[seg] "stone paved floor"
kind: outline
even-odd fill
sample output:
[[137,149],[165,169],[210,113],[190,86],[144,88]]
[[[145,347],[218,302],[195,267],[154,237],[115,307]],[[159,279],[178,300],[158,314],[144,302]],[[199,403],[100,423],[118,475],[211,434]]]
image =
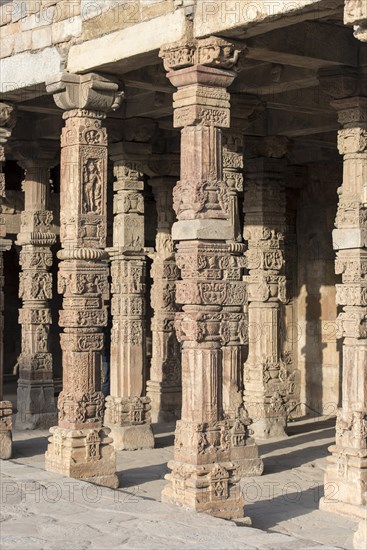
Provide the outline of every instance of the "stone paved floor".
[[155,426],[157,448],[149,451],[121,452],[118,456],[118,467],[121,489],[115,491],[45,472],[43,455],[47,444],[47,432],[14,431],[14,455],[11,461],[1,461],[1,517],[0,530],[2,550],[15,549],[104,549],[122,548],[138,550],[185,549],[282,549],[353,548],[352,539],[357,526],[357,522],[318,510],[318,501],[322,493],[323,470],[326,464],[327,448],[334,436],[333,421],[322,419],[316,421],[298,422],[290,425],[290,438],[261,444],[261,451],[265,461],[266,475],[246,480],[243,487],[247,503],[246,513],[252,518],[253,527],[245,527],[159,502],[161,490],[165,483],[166,464],[172,454],[173,426]]

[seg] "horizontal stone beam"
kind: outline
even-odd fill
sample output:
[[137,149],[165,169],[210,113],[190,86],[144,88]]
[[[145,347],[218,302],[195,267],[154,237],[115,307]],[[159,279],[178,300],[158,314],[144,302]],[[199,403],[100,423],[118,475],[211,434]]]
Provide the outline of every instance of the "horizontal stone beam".
[[164,45],[185,39],[187,22],[183,10],[178,10],[173,13],[164,15],[105,35],[73,46],[70,49],[67,66],[68,72],[87,72],[91,70],[98,70],[109,69],[113,72],[117,70],[117,66],[111,67],[113,63],[118,63],[118,69],[120,73],[132,70],[131,60],[137,65],[137,59],[142,58],[142,66],[146,65],[145,56],[152,52],[156,52]]
[[241,36],[241,38],[255,36],[276,28],[280,29],[309,19],[314,21],[343,12],[343,0],[258,0],[254,1],[250,0],[198,0],[194,20],[194,36],[198,38],[207,36],[212,34],[229,33],[233,36]]
[[262,63],[249,70],[240,74],[231,88],[231,92],[252,94],[262,96],[268,94],[280,94],[288,91],[318,86],[317,74],[315,70],[295,67],[288,65]]
[[267,127],[269,135],[284,135],[289,137],[304,136],[327,132],[335,130],[336,133],[339,128],[337,118],[334,113],[326,114],[322,115],[318,114],[309,114],[299,113],[294,111],[287,116],[284,116],[284,112],[278,110],[268,109],[267,112],[268,118]]
[[[59,49],[52,47],[34,53],[26,52],[9,57],[0,60],[0,93],[4,94],[4,98],[8,98],[16,96],[17,101],[24,101],[45,93],[45,89],[44,82],[52,76],[60,72],[62,60]],[[26,91],[31,86],[32,90]]]
[[353,35],[352,31],[348,28],[314,21],[309,21],[281,30],[274,30],[260,37],[253,38],[247,41],[248,54],[250,58],[273,63],[297,66],[312,69],[316,69],[336,65],[358,66],[358,54],[359,46]]

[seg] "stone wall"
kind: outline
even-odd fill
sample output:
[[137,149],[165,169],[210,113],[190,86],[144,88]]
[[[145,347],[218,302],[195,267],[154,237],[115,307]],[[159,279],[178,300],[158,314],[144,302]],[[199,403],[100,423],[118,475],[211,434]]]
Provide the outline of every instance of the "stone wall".
[[1,40],[0,57],[4,58],[27,51],[36,51],[53,46],[63,49],[63,55],[71,45],[104,35],[173,11],[174,7],[173,0],[14,0],[3,2],[0,10]]

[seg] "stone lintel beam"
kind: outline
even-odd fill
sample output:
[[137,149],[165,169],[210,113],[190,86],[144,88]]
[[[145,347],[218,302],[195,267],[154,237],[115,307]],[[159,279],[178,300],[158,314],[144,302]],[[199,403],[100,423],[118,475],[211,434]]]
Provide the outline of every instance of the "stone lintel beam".
[[269,32],[260,37],[253,38],[246,41],[249,58],[280,64],[315,69],[319,69],[327,66],[344,65],[354,67],[358,66],[358,45],[348,29],[334,25],[313,21],[308,21],[298,25]]

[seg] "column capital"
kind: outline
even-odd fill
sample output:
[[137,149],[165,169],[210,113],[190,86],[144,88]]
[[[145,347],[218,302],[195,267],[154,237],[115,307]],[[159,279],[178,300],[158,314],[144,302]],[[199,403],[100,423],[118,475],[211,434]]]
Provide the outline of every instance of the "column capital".
[[367,42],[367,4],[365,0],[345,0],[344,9],[344,23],[347,25],[354,25],[354,36],[363,42]]
[[178,90],[174,95],[174,128],[196,125],[218,127],[230,127],[230,108],[229,95],[226,90],[232,83],[236,76],[236,71],[240,70],[240,56],[245,46],[239,46],[235,43],[215,37],[210,37],[203,40],[198,40],[188,43],[173,44],[162,48],[159,55],[163,59],[165,68],[168,72],[167,76],[170,81]]
[[49,169],[54,167],[58,162],[59,143],[48,140],[17,140],[12,142],[12,152],[18,163],[24,170],[30,170],[36,168],[42,168]]
[[118,80],[103,76],[95,73],[91,73],[82,75],[63,72],[46,81],[46,86],[47,92],[54,95],[54,99],[57,106],[64,110],[83,109],[105,113],[111,110],[115,111],[119,108],[124,97],[124,93],[120,88]]
[[212,36],[211,37],[168,45],[162,47],[159,54],[163,61],[166,71],[174,71],[198,65],[220,69],[227,69],[235,71],[241,68],[240,61],[242,56],[246,51],[245,44]]
[[[8,103],[0,102],[0,147],[4,147],[11,135],[12,130],[16,123],[16,117],[17,109],[15,105]],[[4,161],[3,157],[3,153],[0,149],[0,161]]]

